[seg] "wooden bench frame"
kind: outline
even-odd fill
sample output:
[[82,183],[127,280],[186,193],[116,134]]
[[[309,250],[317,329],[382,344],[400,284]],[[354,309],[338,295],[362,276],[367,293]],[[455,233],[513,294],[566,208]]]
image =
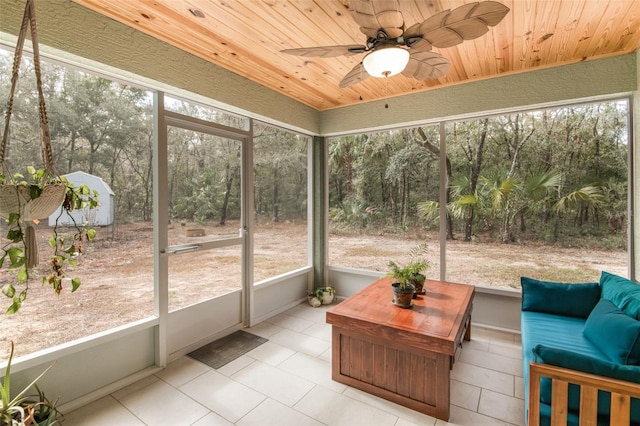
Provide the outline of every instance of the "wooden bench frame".
[[631,397],[640,399],[640,384],[610,378],[540,363],[530,363],[529,374],[529,393],[528,426],[540,426],[540,378],[544,377],[552,379],[551,426],[567,425],[568,387],[570,383],[580,386],[580,410],[579,421],[580,426],[597,426],[597,409],[598,391],[603,390],[611,393],[611,407],[610,426],[630,426],[630,401]]

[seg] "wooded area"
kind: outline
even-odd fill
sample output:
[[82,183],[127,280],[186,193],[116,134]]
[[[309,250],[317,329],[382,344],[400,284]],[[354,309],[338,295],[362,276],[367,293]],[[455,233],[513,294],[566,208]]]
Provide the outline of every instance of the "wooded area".
[[[446,123],[446,165],[443,172],[447,175],[447,238],[468,241],[530,242],[624,250],[626,246],[628,179],[628,101],[622,100],[516,113],[473,120]],[[80,170],[102,177],[114,191],[117,224],[152,220],[152,92],[46,62],[42,68],[57,172],[61,174]],[[440,146],[438,124],[330,139],[330,233],[391,233],[399,235],[416,229],[437,230],[439,226]],[[240,215],[240,141],[169,127],[169,164],[170,220],[222,224]],[[254,183],[255,217],[262,222],[307,219],[308,137],[256,122],[254,126]],[[36,92],[31,63],[25,58],[17,96],[8,157],[13,173],[32,163],[39,150]],[[166,99],[167,109],[235,128],[246,129],[248,119],[177,99]],[[6,98],[10,81],[11,54],[0,52],[0,99]]]
[[[103,178],[115,192],[116,222],[125,223],[152,220],[152,175],[153,135],[152,94],[144,90],[45,62],[43,66],[43,82],[51,132],[56,170],[60,175],[80,170]],[[168,127],[170,219],[175,221],[214,222],[224,225],[227,219],[238,219],[240,214],[240,142],[203,133]],[[254,189],[257,217],[277,222],[284,219],[306,218],[307,155],[308,138],[263,123],[254,123]],[[24,60],[15,103],[8,154],[10,173],[23,172],[27,165],[38,165],[39,141],[36,84],[30,60]],[[183,114],[242,130],[248,119],[176,99],[166,98],[167,109]],[[11,71],[12,57],[8,52],[0,51],[0,99],[8,99]]]
[[[607,102],[517,113],[474,120],[446,123],[446,144],[445,171],[449,184],[446,190],[447,208],[447,238],[471,241],[480,238],[507,243],[527,241],[565,245],[580,244],[619,249],[626,249],[628,156],[628,106],[626,101]],[[330,145],[331,217],[334,231],[387,232],[404,232],[413,228],[437,229],[439,225],[439,207],[440,145],[439,126],[435,125],[337,138]]]

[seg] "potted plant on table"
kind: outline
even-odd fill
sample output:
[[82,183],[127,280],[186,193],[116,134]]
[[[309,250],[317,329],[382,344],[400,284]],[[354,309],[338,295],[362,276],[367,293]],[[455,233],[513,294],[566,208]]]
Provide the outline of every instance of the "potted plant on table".
[[[392,261],[389,262],[390,271],[386,277],[392,277],[397,281],[392,284],[394,291],[394,296],[393,303],[399,306],[407,308],[412,305],[410,298],[415,298],[420,294],[426,293],[423,288],[426,278],[424,272],[429,268],[430,264],[425,255],[428,250],[426,242],[419,244],[410,251],[410,261],[403,267]],[[401,299],[401,302],[398,301],[398,295]],[[413,287],[413,292],[409,289]],[[408,298],[408,302],[403,299]]]
[[408,281],[414,286],[415,290],[413,296],[415,297],[420,294],[424,294],[425,292],[423,288],[425,283],[426,277],[423,272],[427,270],[430,264],[425,260],[411,260],[405,267],[409,276]]
[[390,272],[385,276],[393,278],[395,281],[391,284],[393,293],[393,298],[392,303],[397,306],[404,308],[409,308],[413,306],[412,300],[415,289],[414,285],[410,281],[413,277],[413,269],[406,267],[401,267],[396,263],[390,260],[389,264]]
[[405,267],[408,269],[411,276],[409,280],[415,287],[414,297],[420,294],[425,294],[425,290],[423,288],[426,278],[424,272],[430,267],[430,263],[426,257],[428,250],[427,244],[423,242],[411,249],[409,254],[411,259]]

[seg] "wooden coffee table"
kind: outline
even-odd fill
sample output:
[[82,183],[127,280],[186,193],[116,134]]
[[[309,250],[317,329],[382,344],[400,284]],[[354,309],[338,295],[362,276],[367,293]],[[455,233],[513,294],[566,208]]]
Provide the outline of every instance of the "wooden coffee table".
[[[450,372],[456,353],[464,340],[470,340],[470,321],[475,287],[468,285],[428,280],[425,284],[426,293],[413,300],[414,306],[410,309],[399,308],[391,303],[393,297],[391,288],[392,278],[383,278],[328,310],[326,316],[327,322],[332,325],[332,379],[423,413],[445,420],[449,419],[450,391]],[[405,373],[405,364],[410,364],[409,372]]]

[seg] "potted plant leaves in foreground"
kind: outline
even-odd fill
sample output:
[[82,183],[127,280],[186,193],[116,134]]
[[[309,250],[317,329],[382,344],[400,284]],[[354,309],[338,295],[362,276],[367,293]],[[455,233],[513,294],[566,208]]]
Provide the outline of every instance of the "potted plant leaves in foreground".
[[[42,391],[38,388],[37,383],[55,364],[55,362],[47,368],[28,385],[16,394],[12,396],[11,381],[11,367],[14,351],[14,343],[11,341],[11,348],[4,376],[0,388],[0,425],[23,426],[28,426],[32,425],[41,426],[51,426],[59,424],[61,416],[56,406],[57,400],[53,401],[49,400]],[[27,395],[31,388],[35,388],[38,395]]]

